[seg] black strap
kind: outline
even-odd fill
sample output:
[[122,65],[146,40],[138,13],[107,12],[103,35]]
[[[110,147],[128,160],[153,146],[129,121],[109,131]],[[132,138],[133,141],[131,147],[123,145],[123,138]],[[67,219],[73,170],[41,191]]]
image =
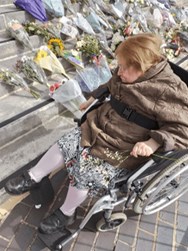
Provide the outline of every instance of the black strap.
[[127,104],[123,103],[116,99],[112,96],[111,95],[110,102],[110,103],[112,107],[118,114],[124,118],[125,118],[129,121],[136,123],[138,125],[147,129],[158,129],[158,125],[157,121],[151,119],[141,114],[140,114],[134,110],[130,108]]

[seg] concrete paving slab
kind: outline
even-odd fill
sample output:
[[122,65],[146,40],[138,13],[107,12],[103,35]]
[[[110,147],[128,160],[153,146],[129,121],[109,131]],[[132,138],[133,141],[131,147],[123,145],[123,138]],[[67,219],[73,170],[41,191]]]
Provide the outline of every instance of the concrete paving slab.
[[[93,230],[86,228],[81,231],[79,235],[68,244],[62,251],[140,251],[144,250],[171,251],[188,251],[188,245],[187,241],[188,234],[186,216],[182,216],[176,207],[168,207],[159,213],[157,213],[152,216],[143,216],[145,217],[136,216],[128,210],[128,221],[121,227],[115,230],[104,233],[94,231],[97,217],[96,216],[92,222],[93,226]],[[55,205],[63,202],[58,200],[60,196],[64,197],[66,193],[65,178],[65,171],[61,170],[52,176],[52,183],[56,190],[57,195],[51,205],[47,205],[39,211],[35,209],[28,197],[24,198],[14,209],[12,209],[5,221],[0,226],[0,245],[7,245],[5,250],[16,251],[50,251],[37,236],[37,224],[39,224],[40,219],[53,210]],[[164,216],[169,211],[176,216],[178,224],[170,224],[171,216],[168,223],[168,217],[165,219],[159,217],[159,214]],[[79,214],[84,212],[80,207],[79,209]],[[70,229],[71,231],[75,228],[71,225]],[[64,180],[60,179],[63,174]],[[16,250],[12,249],[15,244]],[[155,226],[154,230],[150,225]],[[87,203],[91,202],[87,199]],[[85,208],[87,206],[85,201]]]

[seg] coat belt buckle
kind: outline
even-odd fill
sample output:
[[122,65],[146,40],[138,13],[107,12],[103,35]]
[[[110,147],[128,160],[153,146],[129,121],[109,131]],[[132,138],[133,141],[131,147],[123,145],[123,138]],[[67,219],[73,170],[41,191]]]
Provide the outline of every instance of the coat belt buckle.
[[125,117],[128,121],[133,111],[132,109],[127,107],[127,108],[124,109],[123,113],[122,113],[124,117]]

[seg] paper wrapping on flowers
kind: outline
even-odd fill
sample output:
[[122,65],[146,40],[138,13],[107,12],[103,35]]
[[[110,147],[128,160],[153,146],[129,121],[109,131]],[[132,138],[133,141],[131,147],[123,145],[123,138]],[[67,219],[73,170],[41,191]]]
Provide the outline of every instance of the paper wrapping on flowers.
[[58,89],[56,89],[52,96],[52,97],[57,103],[61,103],[63,105],[70,111],[74,114],[75,117],[79,118],[84,114],[79,109],[80,104],[86,101],[85,97],[83,96],[82,91],[77,81],[73,79],[70,79],[62,84]]
[[12,21],[8,22],[7,26],[7,30],[11,36],[12,37],[14,38],[21,43],[21,44],[30,49],[33,50],[32,43],[31,45],[30,39],[28,34],[24,28],[19,22],[18,20],[10,20]]
[[63,51],[62,55],[64,59],[65,59],[70,63],[76,67],[83,69],[84,68],[84,64],[82,60],[82,56],[81,52],[80,52],[76,50],[72,50],[68,51],[69,50],[63,50]]
[[48,21],[47,20],[46,12],[43,5],[42,0],[15,0],[13,1],[12,1],[16,6],[24,10],[30,14],[36,19],[42,22]]
[[52,51],[46,46],[41,46],[39,50],[38,50],[34,59],[36,63],[40,65],[40,67],[49,71],[55,74],[62,74],[68,78],[69,80],[69,76],[67,75],[63,66],[61,63]]

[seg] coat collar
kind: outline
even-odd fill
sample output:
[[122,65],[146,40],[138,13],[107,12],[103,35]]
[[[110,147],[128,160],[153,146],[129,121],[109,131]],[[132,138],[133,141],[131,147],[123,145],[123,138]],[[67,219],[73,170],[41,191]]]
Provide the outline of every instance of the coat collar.
[[165,59],[163,60],[156,65],[151,67],[148,71],[146,71],[144,75],[138,78],[135,82],[136,84],[136,82],[140,82],[148,80],[152,78],[164,69],[167,64],[167,60]]

